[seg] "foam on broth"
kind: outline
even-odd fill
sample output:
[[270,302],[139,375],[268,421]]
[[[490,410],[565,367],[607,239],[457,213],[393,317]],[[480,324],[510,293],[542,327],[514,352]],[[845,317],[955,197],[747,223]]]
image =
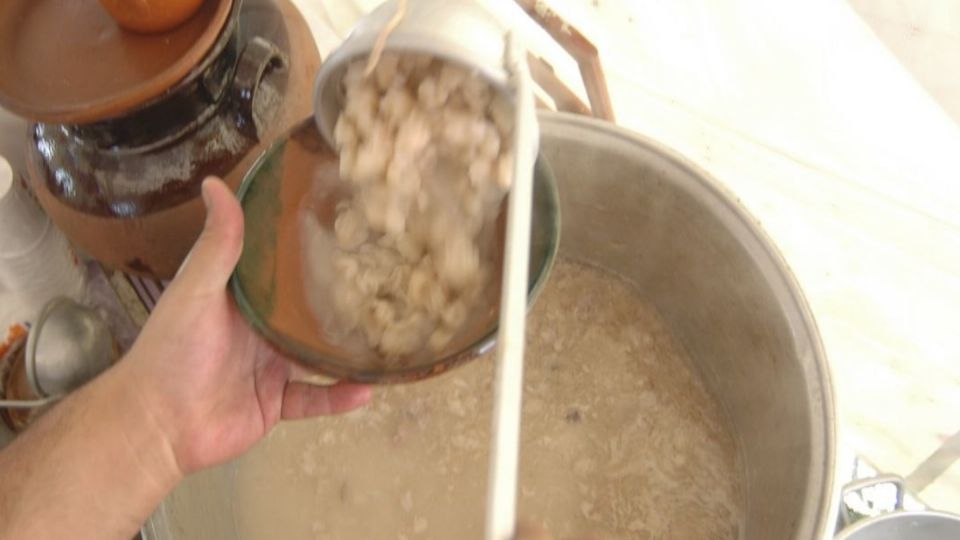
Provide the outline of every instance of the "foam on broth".
[[[712,400],[657,314],[627,283],[607,272],[561,259],[529,319],[522,441],[520,511],[523,516],[546,523],[559,540],[589,534],[608,539],[738,539],[742,518],[742,489],[736,446],[718,404]],[[344,416],[283,424],[240,462],[234,493],[234,508],[240,540],[288,539],[463,539],[482,538],[490,424],[492,359],[482,359],[449,373],[423,382],[379,388],[369,408]]]

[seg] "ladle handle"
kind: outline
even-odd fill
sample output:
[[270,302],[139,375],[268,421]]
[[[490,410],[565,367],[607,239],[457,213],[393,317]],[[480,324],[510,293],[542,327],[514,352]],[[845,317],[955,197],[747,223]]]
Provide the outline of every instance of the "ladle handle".
[[258,141],[260,132],[254,107],[257,92],[264,77],[270,71],[276,69],[286,69],[289,63],[287,55],[271,42],[259,37],[254,37],[246,44],[238,62],[231,88],[231,97],[237,108],[238,112],[236,123],[241,132]]
[[513,33],[507,35],[506,60],[515,96],[514,157],[513,180],[509,196],[501,307],[497,344],[491,455],[487,498],[485,540],[508,540],[514,537],[516,523],[516,505],[523,376],[525,328],[532,208],[533,167],[539,140],[532,85],[525,52]]

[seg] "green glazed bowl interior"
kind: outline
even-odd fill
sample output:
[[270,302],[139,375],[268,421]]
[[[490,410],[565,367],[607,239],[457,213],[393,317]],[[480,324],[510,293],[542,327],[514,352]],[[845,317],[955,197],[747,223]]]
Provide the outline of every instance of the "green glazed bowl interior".
[[[390,383],[411,381],[438,374],[488,352],[495,343],[499,310],[499,273],[495,278],[489,309],[479,323],[464,330],[439,354],[387,360],[373,356],[360,357],[326,340],[320,323],[307,304],[303,268],[304,264],[299,216],[316,183],[340,182],[336,153],[326,145],[312,118],[300,123],[262,155],[242,181],[238,194],[245,218],[244,250],[231,280],[231,291],[242,314],[265,339],[280,351],[311,371],[340,380],[367,383]],[[534,301],[548,276],[557,252],[560,220],[555,179],[541,155],[535,166],[533,220],[531,230],[529,278],[530,304]],[[500,219],[498,252],[502,259],[504,217],[507,204],[503,202]],[[328,210],[333,213],[334,202]]]

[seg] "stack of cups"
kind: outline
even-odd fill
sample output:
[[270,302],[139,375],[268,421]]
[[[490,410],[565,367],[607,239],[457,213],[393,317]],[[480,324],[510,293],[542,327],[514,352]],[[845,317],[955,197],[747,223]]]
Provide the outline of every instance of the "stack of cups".
[[8,162],[0,155],[0,292],[16,295],[22,301],[38,309],[57,296],[68,296],[78,300],[83,293],[85,283],[84,272],[68,241],[41,210],[24,184],[13,171]]

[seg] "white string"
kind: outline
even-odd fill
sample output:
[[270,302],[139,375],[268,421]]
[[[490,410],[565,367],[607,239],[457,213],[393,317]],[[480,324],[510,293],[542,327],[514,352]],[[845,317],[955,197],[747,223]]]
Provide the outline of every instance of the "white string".
[[398,0],[398,6],[395,13],[378,35],[368,60],[364,75],[365,77],[369,77],[373,72],[382,54],[386,44],[387,39],[400,23],[406,14],[407,8],[407,0]]
[[41,399],[33,400],[0,400],[0,408],[16,409],[38,408],[47,405],[60,399],[60,396],[54,396]]

